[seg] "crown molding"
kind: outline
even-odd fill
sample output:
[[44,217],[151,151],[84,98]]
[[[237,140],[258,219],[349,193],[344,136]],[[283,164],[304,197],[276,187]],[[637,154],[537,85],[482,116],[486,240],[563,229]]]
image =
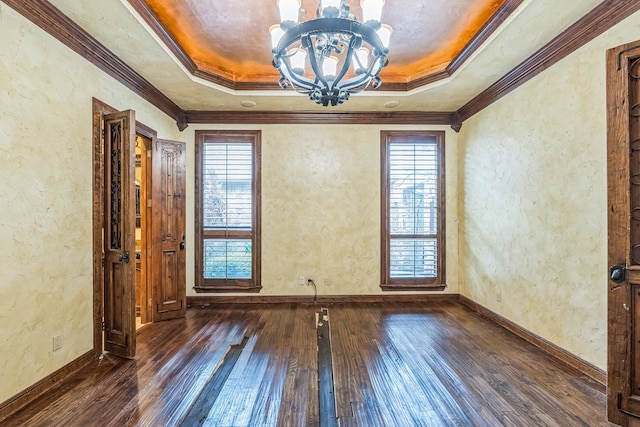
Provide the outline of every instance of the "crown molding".
[[[233,90],[237,90],[238,83],[233,80],[226,78],[214,73],[199,68],[183,48],[163,25],[155,14],[144,0],[126,0],[145,22],[155,33],[183,66],[194,76],[202,79]],[[260,85],[262,90],[272,90],[280,86],[275,82]],[[247,90],[254,90],[257,89],[251,85],[254,83],[246,83]]]
[[475,97],[456,112],[460,123],[465,121],[532,78],[564,58],[640,9],[640,0],[605,0],[599,5],[560,34],[488,88]]
[[462,50],[450,63],[446,69],[449,75],[453,75],[490,37],[525,0],[506,0],[496,12],[474,36]]
[[[158,17],[144,0],[126,0],[175,56],[180,63],[194,76],[233,90],[281,90],[277,81],[270,82],[236,81],[198,67],[182,47],[160,21]],[[462,64],[470,58],[473,54],[525,0],[506,0],[447,66],[445,70],[439,71],[405,82],[382,82],[382,88],[386,91],[407,91],[418,88],[431,83],[448,78],[460,68]]]
[[[395,124],[418,125],[450,125],[458,132],[463,122],[618,23],[640,9],[640,2],[636,0],[606,0],[496,82],[455,112],[303,112],[233,111],[184,111],[153,85],[49,2],[45,0],[0,0],[112,77],[175,120],[180,130],[184,130],[189,124],[214,123],[237,124],[251,123],[262,124]],[[520,4],[523,0],[507,0],[445,71],[415,80],[412,84],[423,85],[448,76],[454,72],[471,56]],[[242,90],[271,88],[269,83],[234,82],[199,69],[165,30],[159,36],[193,74],[209,80],[218,78],[217,84]],[[143,0],[128,0],[156,32],[163,30]],[[384,90],[406,90],[408,84],[389,84]],[[156,22],[159,27],[155,28],[152,22]]]
[[[445,70],[427,75],[410,81],[406,84],[405,91],[412,90],[443,79],[448,78],[454,74],[489,38],[525,0],[506,0],[499,8],[457,55],[447,66]],[[384,90],[392,90],[386,86]]]
[[185,112],[187,123],[192,124],[323,124],[359,124],[412,125],[453,125],[454,114],[450,112],[415,112],[411,111],[387,112],[325,112],[307,111],[287,112],[265,111],[201,111],[189,110]]
[[151,103],[172,118],[176,119],[182,109],[118,57],[50,3],[44,0],[1,0],[6,4],[30,21],[54,37],[87,60]]

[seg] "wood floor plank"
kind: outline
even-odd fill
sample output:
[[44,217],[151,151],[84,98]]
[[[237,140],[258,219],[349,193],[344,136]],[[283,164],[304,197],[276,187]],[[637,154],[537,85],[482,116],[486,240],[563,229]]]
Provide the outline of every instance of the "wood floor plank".
[[[277,422],[277,426],[319,426],[318,387],[318,376],[316,350],[315,315],[317,307],[310,305],[294,305],[289,308],[290,315],[288,327],[284,328],[283,325],[275,329],[282,331],[281,342],[288,343],[283,346],[282,362],[285,366],[285,375]],[[282,317],[283,313],[277,311],[276,316]]]
[[[339,426],[387,427],[400,426],[563,426],[607,426],[604,391],[598,384],[485,318],[454,302],[378,303],[337,303],[329,306],[331,345],[336,410]],[[203,407],[206,412],[205,426],[319,426],[318,351],[314,315],[321,307],[315,304],[285,304],[223,304],[189,308],[186,318],[149,325],[138,334],[138,354],[135,360],[126,360],[107,355],[94,370],[82,373],[72,381],[32,404],[5,422],[2,426],[177,426],[220,367],[227,348],[248,338],[211,408]]]

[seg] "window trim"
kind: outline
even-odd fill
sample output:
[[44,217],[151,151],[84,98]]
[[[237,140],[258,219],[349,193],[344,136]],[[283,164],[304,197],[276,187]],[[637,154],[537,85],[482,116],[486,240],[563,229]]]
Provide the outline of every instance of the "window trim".
[[[386,291],[440,291],[446,288],[445,276],[446,226],[445,204],[446,200],[445,193],[446,186],[445,175],[445,131],[381,131],[381,270],[381,290]],[[438,156],[438,182],[439,186],[437,223],[438,227],[436,240],[437,250],[437,275],[433,278],[390,278],[390,271],[390,200],[389,181],[390,177],[389,152],[389,146],[394,143],[400,143],[415,142],[416,139],[433,141],[437,144]]]
[[[242,131],[226,130],[222,131],[208,130],[195,131],[195,268],[195,282],[194,291],[199,292],[249,292],[256,293],[261,291],[261,285],[261,131]],[[206,235],[203,225],[202,175],[203,147],[204,143],[217,143],[223,143],[236,142],[251,143],[253,159],[252,196],[253,200],[251,237],[252,245],[252,279],[205,279],[203,270],[204,260],[203,246]],[[230,238],[238,237],[232,232],[226,235]]]

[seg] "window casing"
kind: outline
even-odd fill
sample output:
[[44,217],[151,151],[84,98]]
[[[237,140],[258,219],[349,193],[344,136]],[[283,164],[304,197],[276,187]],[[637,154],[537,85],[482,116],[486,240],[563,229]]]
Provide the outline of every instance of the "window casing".
[[260,183],[261,135],[260,131],[196,131],[196,169],[195,173],[196,211],[196,282],[195,291],[200,292],[257,292],[261,289],[260,278],[260,236],[261,224]]
[[381,211],[382,215],[381,286],[382,290],[441,290],[445,288],[445,211],[444,132],[438,131],[382,131],[381,136]]

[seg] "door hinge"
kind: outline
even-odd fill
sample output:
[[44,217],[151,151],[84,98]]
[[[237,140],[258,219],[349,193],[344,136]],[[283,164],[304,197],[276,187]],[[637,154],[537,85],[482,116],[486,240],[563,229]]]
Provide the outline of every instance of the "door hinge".
[[153,157],[152,156],[152,150],[146,150],[147,156],[149,158]]
[[102,331],[106,331],[106,323],[103,321],[101,325]]

